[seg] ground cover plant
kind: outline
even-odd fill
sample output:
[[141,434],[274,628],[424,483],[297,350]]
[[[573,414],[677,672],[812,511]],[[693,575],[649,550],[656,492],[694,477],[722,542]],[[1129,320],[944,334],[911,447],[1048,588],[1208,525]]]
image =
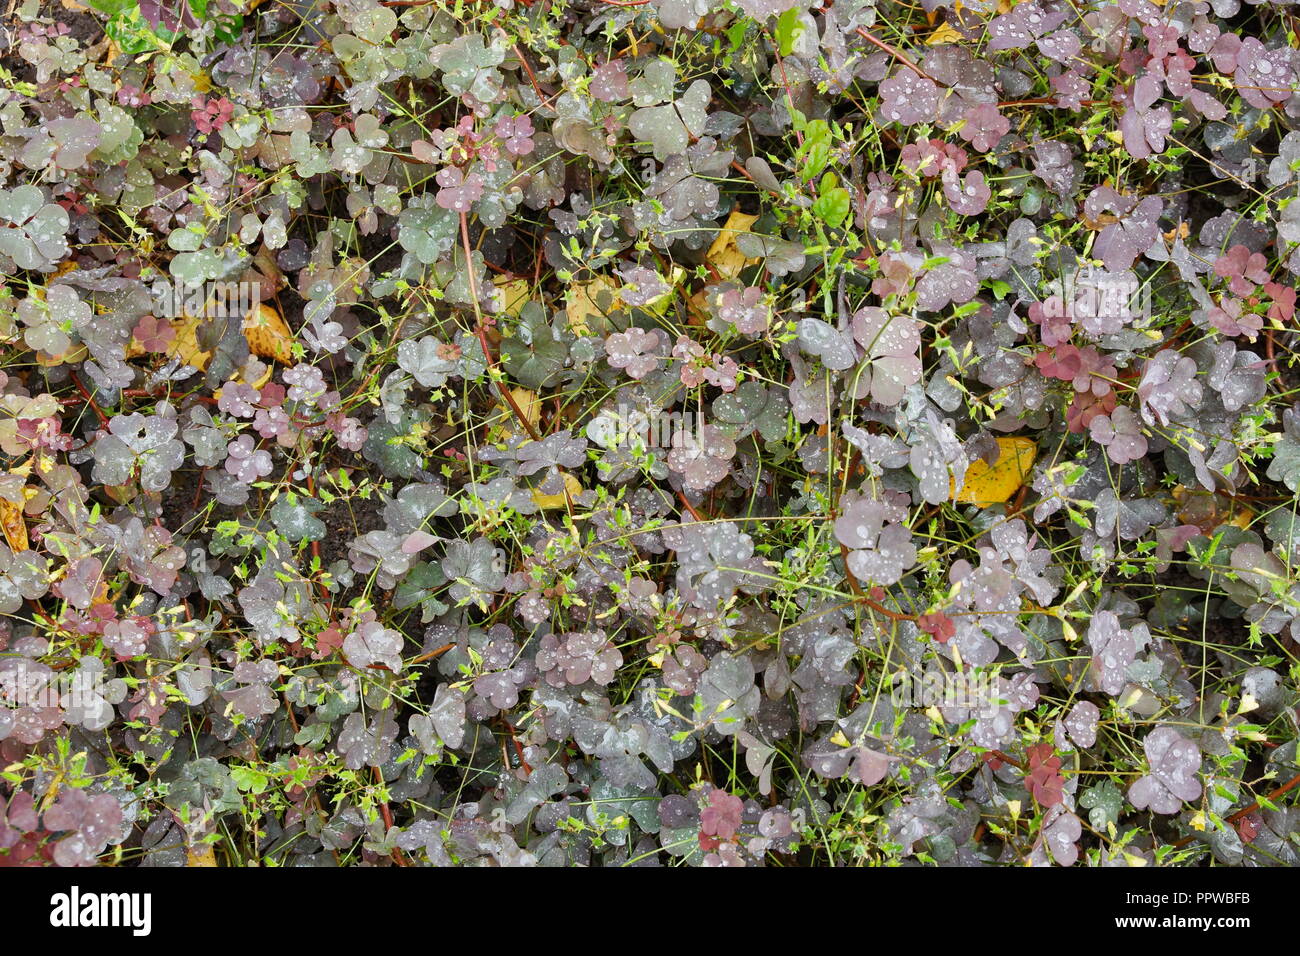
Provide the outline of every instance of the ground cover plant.
[[314,0],[19,0],[0,34],[0,866],[769,865],[1285,866],[1300,856],[1297,678],[1300,674],[1300,393],[1294,327],[1300,256],[1300,23],[1294,3],[1230,1],[888,0]]

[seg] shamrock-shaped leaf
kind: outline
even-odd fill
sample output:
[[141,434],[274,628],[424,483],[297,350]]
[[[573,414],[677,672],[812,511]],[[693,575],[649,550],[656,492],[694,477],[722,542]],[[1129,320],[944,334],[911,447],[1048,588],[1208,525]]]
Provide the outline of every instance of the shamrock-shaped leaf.
[[529,302],[525,305],[521,314],[522,320],[513,337],[505,339],[502,344],[502,361],[509,373],[528,388],[538,390],[554,384],[559,378],[569,354],[569,344],[572,340],[571,334],[562,332],[549,321],[544,309],[539,304]]
[[605,341],[607,360],[611,367],[624,370],[633,379],[642,379],[657,369],[666,349],[667,339],[659,329],[646,330],[634,326],[623,332],[611,334]]
[[719,396],[713,403],[714,420],[734,440],[739,440],[755,431],[768,441],[777,441],[785,435],[787,430],[788,401],[775,389],[770,389],[758,382],[747,381],[740,384],[733,392]]
[[1064,719],[1063,723],[1072,741],[1081,748],[1091,748],[1096,742],[1098,724],[1100,712],[1096,705],[1088,701],[1078,701]]
[[675,103],[659,106],[642,107],[633,112],[628,122],[628,128],[636,139],[650,143],[656,160],[664,161],[674,154],[683,153],[693,138],[703,135],[708,105],[712,97],[711,87],[706,80],[695,80]]
[[1111,780],[1106,779],[1082,791],[1078,804],[1083,808],[1089,810],[1089,822],[1096,829],[1102,832],[1107,832],[1109,826],[1117,823],[1123,806],[1123,796]]
[[364,716],[359,711],[348,715],[337,738],[336,746],[348,768],[355,770],[365,766],[379,767],[388,761],[393,743],[396,739],[399,729],[391,710],[382,710],[374,714],[368,725]]
[[1011,125],[1010,120],[1000,114],[995,104],[981,103],[968,109],[963,116],[963,123],[959,130],[959,135],[979,152],[987,152],[995,145],[1010,131]]
[[761,692],[754,682],[753,662],[747,657],[736,656],[723,652],[714,657],[700,682],[696,700],[697,714],[722,735],[734,735],[743,730],[746,719],[758,712]]
[[346,128],[336,130],[331,141],[333,149],[331,163],[334,168],[355,176],[373,161],[374,155],[373,150],[381,148],[388,143],[388,133],[382,129],[378,118],[370,114],[359,114],[354,122],[355,135]]
[[1127,406],[1119,406],[1108,414],[1099,415],[1091,419],[1089,427],[1093,440],[1106,447],[1108,455],[1113,462],[1122,465],[1143,458],[1147,452],[1148,445],[1140,419]]
[[1201,402],[1202,385],[1195,379],[1198,371],[1195,360],[1172,349],[1164,349],[1146,362],[1138,387],[1138,394],[1144,419],[1150,424],[1168,425],[1171,417],[1182,415],[1190,406],[1195,407]]
[[402,669],[401,653],[404,640],[399,632],[386,628],[377,620],[364,621],[343,640],[343,651],[348,661],[353,667],[368,668],[378,664],[395,673]]
[[909,69],[903,69],[880,84],[880,115],[887,122],[895,122],[905,126],[933,121],[939,102],[939,89],[933,81]]
[[1122,196],[1113,189],[1104,186],[1095,188],[1090,194],[1084,205],[1085,215],[1097,219],[1105,212],[1111,212],[1115,220],[1102,228],[1093,245],[1093,254],[1103,260],[1107,269],[1112,272],[1122,272],[1132,267],[1134,261],[1152,246],[1160,236],[1158,221],[1164,207],[1164,201],[1158,197],[1148,196],[1139,200]]
[[327,530],[324,522],[314,516],[325,508],[323,503],[314,499],[304,498],[294,495],[285,495],[277,499],[270,512],[270,516],[277,529],[290,540],[296,542],[322,540],[326,535]]
[[1174,814],[1180,810],[1184,802],[1197,799],[1202,794],[1202,786],[1196,775],[1201,765],[1201,754],[1196,744],[1171,727],[1159,726],[1148,734],[1142,743],[1150,772],[1131,785],[1128,796],[1134,807],[1140,810],[1149,808],[1152,812],[1160,814]]
[[901,401],[905,389],[920,380],[922,369],[918,354],[921,344],[918,324],[912,317],[891,314],[882,308],[867,307],[856,313],[852,321],[852,333],[858,344],[866,351],[867,361],[859,376],[856,394],[861,397],[870,394],[872,400],[884,405],[896,405]]
[[108,432],[94,445],[96,480],[112,485],[124,484],[129,481],[135,467],[139,466],[141,488],[158,493],[169,486],[172,472],[184,462],[185,447],[176,437],[179,425],[174,417],[163,414],[146,416],[137,412],[111,419]]
[[737,450],[734,442],[718,425],[704,424],[694,431],[681,430],[674,433],[672,442],[673,446],[667,457],[669,467],[683,476],[684,484],[692,490],[705,491],[713,487],[727,475]]
[[255,448],[253,438],[248,435],[241,435],[228,444],[225,470],[241,482],[248,484],[270,474],[273,466],[269,451]]
[[853,337],[850,333],[840,331],[822,320],[814,318],[805,318],[800,321],[798,329],[800,346],[807,353],[820,359],[824,367],[830,370],[842,370],[850,368],[856,361],[857,355],[853,342]]
[[459,227],[457,215],[449,209],[412,206],[402,211],[398,218],[398,241],[402,248],[413,254],[421,263],[428,265],[436,262],[453,248]]
[[502,588],[505,582],[504,556],[486,537],[478,537],[474,541],[456,540],[451,542],[441,565],[442,572],[452,583],[448,592],[452,599],[459,604],[471,601],[480,605],[485,604],[488,595]]
[[68,213],[61,205],[45,202],[44,194],[34,186],[24,185],[11,190],[0,190],[0,255],[8,258],[19,268],[47,272],[53,271],[56,263],[69,254],[66,237],[70,224]]
[[841,513],[833,525],[837,540],[850,550],[848,554],[848,568],[859,582],[884,585],[897,584],[905,570],[915,565],[917,553],[907,526],[903,523],[906,517],[906,496],[886,491],[879,498],[850,491],[841,500]]
[[1061,866],[1071,866],[1077,861],[1079,854],[1077,842],[1082,834],[1082,825],[1080,820],[1062,807],[1055,807],[1045,815],[1041,830],[1042,844],[1054,863]]
[[1113,696],[1118,695],[1123,689],[1127,681],[1127,670],[1136,658],[1138,648],[1137,641],[1132,632],[1123,628],[1117,616],[1112,611],[1099,611],[1093,617],[1087,633],[1087,640],[1093,652],[1092,663],[1094,677],[1100,689]]
[[444,384],[449,376],[456,372],[460,351],[458,347],[441,342],[435,336],[425,336],[418,339],[401,341],[398,345],[397,358],[399,367],[413,377],[424,388],[435,388]]
[[571,633],[560,636],[549,634],[543,637],[536,658],[537,667],[547,682],[556,687],[585,684],[588,680],[603,686],[609,684],[623,659],[621,654],[601,629],[591,631]]

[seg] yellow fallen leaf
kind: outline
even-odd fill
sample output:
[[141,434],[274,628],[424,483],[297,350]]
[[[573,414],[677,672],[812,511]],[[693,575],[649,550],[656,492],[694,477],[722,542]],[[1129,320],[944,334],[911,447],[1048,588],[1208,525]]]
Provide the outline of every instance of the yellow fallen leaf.
[[[255,381],[246,383],[252,387],[260,391],[264,386],[270,382],[273,374],[273,367],[269,365],[265,365],[263,373]],[[236,377],[241,381],[245,380],[242,371]]]
[[688,322],[693,325],[701,326],[706,325],[713,314],[712,307],[710,300],[712,293],[706,289],[701,289],[687,298],[686,303]]
[[[247,384],[259,391],[272,380],[273,366],[256,363],[262,366],[263,370],[256,380],[248,381],[245,376],[245,370],[241,368],[235,372],[232,381]],[[220,400],[223,389],[218,388],[213,391],[213,399]]]
[[501,305],[500,310],[501,314],[517,318],[522,307],[529,299],[531,284],[529,280],[524,278],[512,279],[506,276],[496,276],[493,281],[498,294]]
[[293,362],[292,348],[293,336],[283,319],[275,309],[264,302],[253,308],[243,321],[243,331],[251,352],[260,357],[273,359],[287,365]]
[[75,364],[85,360],[89,355],[87,348],[82,343],[75,343],[66,351],[56,356],[52,356],[37,349],[34,354],[37,364],[43,367],[54,367],[65,364]]
[[10,548],[15,552],[25,551],[29,549],[29,541],[22,507],[6,499],[0,498],[0,522],[3,526],[4,537]]
[[[176,359],[201,371],[205,371],[212,355],[212,351],[201,348],[198,342],[198,330],[205,320],[202,316],[187,313],[184,317],[167,321],[176,335],[165,351],[167,357]],[[134,336],[127,342],[126,359],[133,359],[149,354]]]
[[997,441],[1001,453],[996,463],[990,467],[979,458],[968,467],[961,492],[951,491],[953,501],[985,507],[1007,501],[1024,483],[1036,458],[1037,446],[1031,439],[1019,437],[998,437]]
[[217,867],[217,864],[213,847],[209,843],[197,846],[192,846],[187,849],[186,867]]
[[1180,483],[1172,489],[1171,496],[1179,506],[1177,517],[1181,523],[1195,525],[1208,532],[1223,524],[1229,524],[1245,530],[1249,529],[1255,519],[1254,512],[1239,501],[1217,493],[1208,492],[1200,488],[1188,488]]
[[566,299],[566,314],[570,328],[577,335],[582,336],[605,333],[607,326],[607,316],[619,306],[617,285],[606,276],[597,276],[589,281],[572,283],[569,287]]
[[927,36],[926,41],[926,45],[954,44],[962,42],[964,39],[962,35],[952,27],[949,23],[945,22]]
[[[511,396],[529,424],[535,429],[540,421],[542,401],[537,393],[523,387],[514,387],[509,390]],[[520,424],[513,408],[503,401],[496,405],[495,410],[504,439],[520,434]]]
[[566,493],[547,495],[535,490],[532,495],[534,503],[542,510],[566,508],[574,498],[583,491],[582,485],[575,476],[565,473],[563,477]]
[[515,403],[524,414],[530,425],[535,427],[539,424],[542,405],[542,399],[535,391],[522,387],[512,387],[510,392]]
[[738,234],[747,232],[758,217],[733,210],[707,252],[706,260],[718,273],[721,278],[729,281],[737,279],[742,269],[759,261],[745,257],[738,247],[736,240]]
[[197,338],[197,332],[202,319],[197,316],[188,316],[170,323],[177,335],[167,348],[167,355],[199,370],[204,371],[213,354],[200,348]]

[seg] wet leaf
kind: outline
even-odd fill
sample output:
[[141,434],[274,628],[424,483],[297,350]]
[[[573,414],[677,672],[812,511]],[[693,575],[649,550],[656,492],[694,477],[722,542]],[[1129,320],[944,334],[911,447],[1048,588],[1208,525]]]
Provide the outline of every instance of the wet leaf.
[[960,491],[952,495],[954,501],[985,507],[1006,502],[1028,479],[1037,454],[1037,445],[1032,439],[1016,437],[998,437],[996,441],[999,449],[999,457],[994,465],[989,465],[981,459],[976,459],[967,469],[964,483]]
[[292,345],[293,336],[284,320],[272,306],[262,303],[255,307],[244,319],[243,332],[252,353],[260,357],[272,359],[286,365],[293,363]]

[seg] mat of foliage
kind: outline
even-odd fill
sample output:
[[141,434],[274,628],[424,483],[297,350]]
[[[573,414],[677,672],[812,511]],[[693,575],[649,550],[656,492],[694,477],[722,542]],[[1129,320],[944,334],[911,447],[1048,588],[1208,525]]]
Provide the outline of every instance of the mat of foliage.
[[[1300,258],[1300,20],[1292,3],[806,0],[410,0],[259,3],[240,0],[26,0],[0,32],[0,517],[0,865],[1293,865],[1300,861],[1297,748],[1300,432],[1294,318]],[[197,283],[256,283],[263,301],[243,316],[157,294]],[[1085,308],[1069,289],[1076,277],[1138,294]],[[923,694],[964,682],[991,690],[988,703]]]

